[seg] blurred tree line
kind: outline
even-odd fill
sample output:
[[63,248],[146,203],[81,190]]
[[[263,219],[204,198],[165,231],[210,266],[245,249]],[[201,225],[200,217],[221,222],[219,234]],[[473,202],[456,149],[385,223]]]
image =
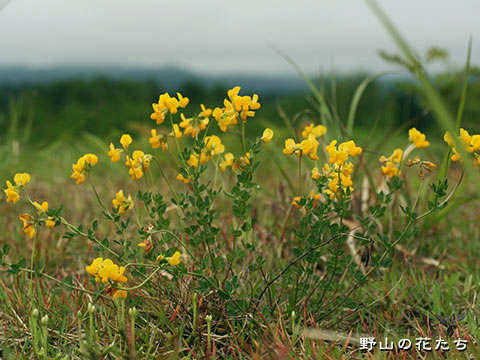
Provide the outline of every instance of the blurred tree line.
[[[36,144],[74,137],[83,132],[88,132],[109,140],[126,131],[146,131],[155,125],[150,119],[151,103],[158,100],[158,95],[164,92],[161,85],[154,82],[112,79],[103,77],[89,79],[74,79],[45,84],[14,86],[0,85],[0,138],[28,127],[28,141]],[[359,104],[355,126],[370,129],[375,123],[379,131],[386,131],[400,127],[414,125],[423,131],[435,126],[415,84],[408,77],[397,78],[379,78],[368,86]],[[282,127],[284,123],[279,114],[279,108],[291,119],[301,121],[318,121],[316,107],[308,93],[278,94],[274,90],[259,94],[262,107],[249,130],[257,133],[266,126]],[[367,75],[361,74],[321,80],[329,105],[336,117],[342,121],[346,120],[351,100],[357,87]],[[211,108],[222,106],[227,87],[221,84],[207,87],[196,81],[187,81],[178,90],[192,101],[184,113],[191,115],[199,110],[200,102]],[[478,131],[480,111],[480,79],[480,68],[472,68],[470,73],[468,95],[466,102],[463,125]],[[460,70],[438,73],[435,77],[435,83],[449,104],[451,111],[455,114],[459,101],[464,73]]]

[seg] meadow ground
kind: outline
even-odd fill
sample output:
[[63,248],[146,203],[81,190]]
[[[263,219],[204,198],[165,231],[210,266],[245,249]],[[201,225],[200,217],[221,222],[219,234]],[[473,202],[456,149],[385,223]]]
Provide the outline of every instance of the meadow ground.
[[[85,135],[75,144],[10,157],[20,172],[29,171],[32,180],[24,187],[32,199],[63,211],[47,213],[58,225],[53,228],[45,227],[45,213],[32,220],[38,233],[31,239],[18,216],[38,213],[19,188],[20,200],[16,205],[1,199],[3,272],[0,284],[3,358],[152,358],[386,358],[420,358],[428,354],[417,349],[380,352],[377,344],[375,355],[361,351],[360,337],[388,338],[396,344],[404,338],[430,337],[434,348],[436,338],[449,339],[450,352],[430,352],[427,357],[478,358],[478,319],[477,314],[479,217],[476,190],[458,163],[453,161],[446,177],[450,182],[443,195],[428,184],[441,184],[442,165],[421,179],[418,166],[406,167],[407,159],[421,158],[441,165],[447,149],[440,136],[428,136],[433,150],[413,149],[404,130],[397,142],[407,148],[404,160],[391,164],[403,172],[397,176],[384,176],[379,159],[379,147],[362,139],[356,144],[364,149],[359,156],[347,151],[355,167],[353,192],[341,188],[349,185],[341,173],[337,195],[331,196],[331,173],[312,180],[311,169],[326,162],[340,170],[348,165],[329,160],[338,155],[326,150],[328,132],[318,137],[318,160],[281,153],[284,139],[290,136],[287,129],[275,129],[273,140],[268,143],[253,139],[245,144],[254,154],[249,162],[220,171],[224,153],[214,154],[206,167],[178,164],[190,159],[190,153],[178,158],[178,149],[193,148],[199,154],[206,152],[206,145],[188,138],[169,139],[170,154],[151,147],[146,138],[137,137],[131,146],[153,154],[157,158],[139,180],[131,180],[126,164],[110,161],[108,144],[93,135]],[[112,288],[124,288],[123,282],[97,283],[84,269],[98,256],[113,258],[118,265],[134,264],[127,268],[129,296],[112,301]],[[98,153],[98,164],[92,167],[85,182],[77,185],[70,177],[72,165],[80,155]],[[119,189],[133,195],[134,207],[123,214],[109,204]],[[226,148],[242,155],[241,126],[237,135],[223,136]],[[455,338],[468,340],[467,352],[456,352]],[[181,263],[172,265],[171,258],[174,251],[181,251]],[[389,141],[383,148],[388,157],[396,146]],[[186,184],[176,179],[179,172],[192,177]],[[318,199],[308,193],[312,190],[324,194]],[[298,139],[304,138],[301,126],[295,134]],[[300,194],[300,186],[305,199],[291,200]],[[155,261],[163,253],[168,260]],[[89,183],[95,185],[99,200]],[[439,320],[456,315],[458,319]],[[298,173],[299,158],[303,166]],[[448,198],[448,205],[439,200]]]

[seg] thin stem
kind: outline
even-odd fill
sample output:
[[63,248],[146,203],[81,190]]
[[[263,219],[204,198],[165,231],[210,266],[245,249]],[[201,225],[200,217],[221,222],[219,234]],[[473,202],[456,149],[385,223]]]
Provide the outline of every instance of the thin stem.
[[31,256],[30,268],[31,272],[30,273],[30,277],[29,290],[32,301],[33,301],[34,297],[33,290],[33,281],[34,267],[33,269],[34,264],[35,252],[37,240],[37,225],[36,222],[34,226],[35,230],[35,231],[33,239],[33,244]]
[[[103,295],[95,293],[95,292],[80,288],[69,284],[55,278],[46,273],[40,273],[39,275],[55,282],[64,286],[86,293],[93,295],[95,295],[105,299],[109,299],[109,298]],[[29,269],[23,268],[19,268],[19,270],[28,273],[34,273],[34,271]]]
[[178,204],[179,200],[178,197],[171,184],[169,180],[166,176],[162,169],[160,164],[157,158],[154,156],[153,158],[155,162],[156,163],[160,173],[164,180],[166,181],[167,185],[172,193],[173,196],[177,202]]
[[109,280],[112,287],[118,290],[129,291],[134,290],[140,288],[145,284],[158,272],[163,269],[162,267],[158,266],[146,279],[139,284],[133,287],[127,288],[123,288],[115,286],[115,284]]
[[242,132],[242,145],[244,154],[246,155],[247,151],[246,150],[246,144],[245,127],[245,122],[241,119],[240,119],[242,126],[241,124]]
[[301,149],[300,152],[298,164],[298,174],[299,190],[299,194],[301,197],[303,193],[302,190],[302,160],[303,152]]
[[108,210],[101,200],[95,187],[92,181],[90,176],[90,172],[87,172],[87,176],[92,189],[93,189],[94,192],[97,200],[98,202],[105,211],[108,212]]

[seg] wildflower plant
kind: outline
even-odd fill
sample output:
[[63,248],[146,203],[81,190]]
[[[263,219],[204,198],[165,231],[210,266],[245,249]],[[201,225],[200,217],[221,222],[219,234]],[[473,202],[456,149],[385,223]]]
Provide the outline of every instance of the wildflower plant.
[[[364,305],[355,300],[354,294],[371,280],[378,269],[391,267],[394,246],[411,238],[416,223],[431,213],[442,209],[458,187],[450,191],[446,178],[430,184],[434,195],[426,208],[422,210],[417,197],[405,201],[408,205],[396,206],[405,181],[405,173],[418,170],[422,193],[424,183],[436,166],[423,151],[430,145],[424,134],[412,127],[405,136],[405,148],[392,149],[392,155],[381,157],[374,170],[365,169],[365,153],[371,150],[347,137],[325,141],[329,128],[309,121],[298,132],[298,140],[292,137],[285,139],[283,151],[286,161],[297,161],[297,170],[287,175],[297,178],[298,186],[282,206],[286,215],[283,226],[260,223],[270,218],[258,214],[266,208],[256,202],[257,194],[268,190],[257,175],[264,151],[275,151],[274,131],[268,127],[254,139],[247,138],[245,128],[261,108],[258,95],[241,95],[239,86],[228,90],[222,106],[209,108],[202,104],[199,109],[188,109],[189,99],[178,92],[175,98],[164,92],[152,106],[150,136],[146,148],[140,138],[124,133],[118,141],[112,141],[102,154],[84,154],[73,164],[71,177],[81,187],[90,187],[96,199],[101,217],[89,226],[72,224],[64,217],[62,207],[50,208],[48,203],[32,201],[27,190],[31,175],[24,173],[15,174],[13,183],[7,179],[5,191],[7,201],[14,204],[24,198],[32,208],[20,216],[22,229],[28,238],[34,239],[30,268],[23,263],[9,264],[10,273],[25,272],[30,275],[30,292],[33,298],[34,277],[49,276],[35,269],[35,241],[44,226],[61,228],[65,239],[85,239],[92,243],[95,255],[84,268],[85,278],[92,280],[83,288],[67,282],[67,287],[95,296],[99,303],[88,310],[90,329],[84,350],[99,353],[94,327],[96,307],[120,306],[123,317],[120,323],[126,329],[124,305],[135,306],[129,313],[132,324],[147,324],[152,320],[161,329],[189,344],[200,340],[198,313],[203,303],[209,303],[207,352],[211,350],[211,332],[221,330],[225,323],[246,321],[251,326],[290,314],[307,313],[304,326],[331,325],[346,316],[345,309],[356,311]],[[130,188],[109,188],[108,201],[103,201],[95,185],[97,164],[108,161],[116,164],[137,190],[136,197]],[[460,140],[473,161],[479,163],[480,140],[461,129]],[[178,334],[174,324],[177,314],[182,311],[191,320]],[[147,321],[147,311],[141,303],[156,300],[156,314]],[[371,177],[371,196],[363,197],[359,182]],[[178,298],[191,300],[192,311],[173,305]],[[403,228],[395,230],[392,220],[400,211],[404,216]],[[453,150],[452,161],[462,160],[448,134],[444,138]],[[115,228],[113,236],[100,237],[103,227]],[[237,136],[236,144],[224,141],[227,132]],[[174,169],[165,168],[167,156],[174,159]],[[276,259],[275,266],[267,266],[272,254]],[[251,273],[259,274],[255,284],[251,283]],[[297,339],[300,327],[296,324],[292,327]],[[268,243],[264,234],[269,234],[269,241],[277,241],[274,247]],[[79,316],[79,334],[83,325]]]

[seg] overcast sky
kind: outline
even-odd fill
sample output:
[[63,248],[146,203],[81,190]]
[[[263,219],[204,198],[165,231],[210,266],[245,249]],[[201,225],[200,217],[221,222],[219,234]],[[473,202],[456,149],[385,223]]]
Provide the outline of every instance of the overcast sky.
[[[336,71],[344,71],[364,69],[373,71],[386,69],[377,54],[379,48],[394,52],[395,48],[388,35],[362,0],[297,0],[293,1],[273,0],[242,1],[214,0],[12,0],[0,13],[0,65],[54,66],[59,65],[107,65],[146,66],[177,65],[202,73],[229,72],[286,73],[293,69],[273,48],[277,48],[290,56],[306,71],[311,73],[331,69],[334,64]],[[464,64],[469,36],[473,36],[473,63],[480,63],[480,0],[379,0],[385,10],[413,46],[421,52],[433,44],[450,50],[452,62],[459,65]],[[0,7],[9,1],[0,0]]]

